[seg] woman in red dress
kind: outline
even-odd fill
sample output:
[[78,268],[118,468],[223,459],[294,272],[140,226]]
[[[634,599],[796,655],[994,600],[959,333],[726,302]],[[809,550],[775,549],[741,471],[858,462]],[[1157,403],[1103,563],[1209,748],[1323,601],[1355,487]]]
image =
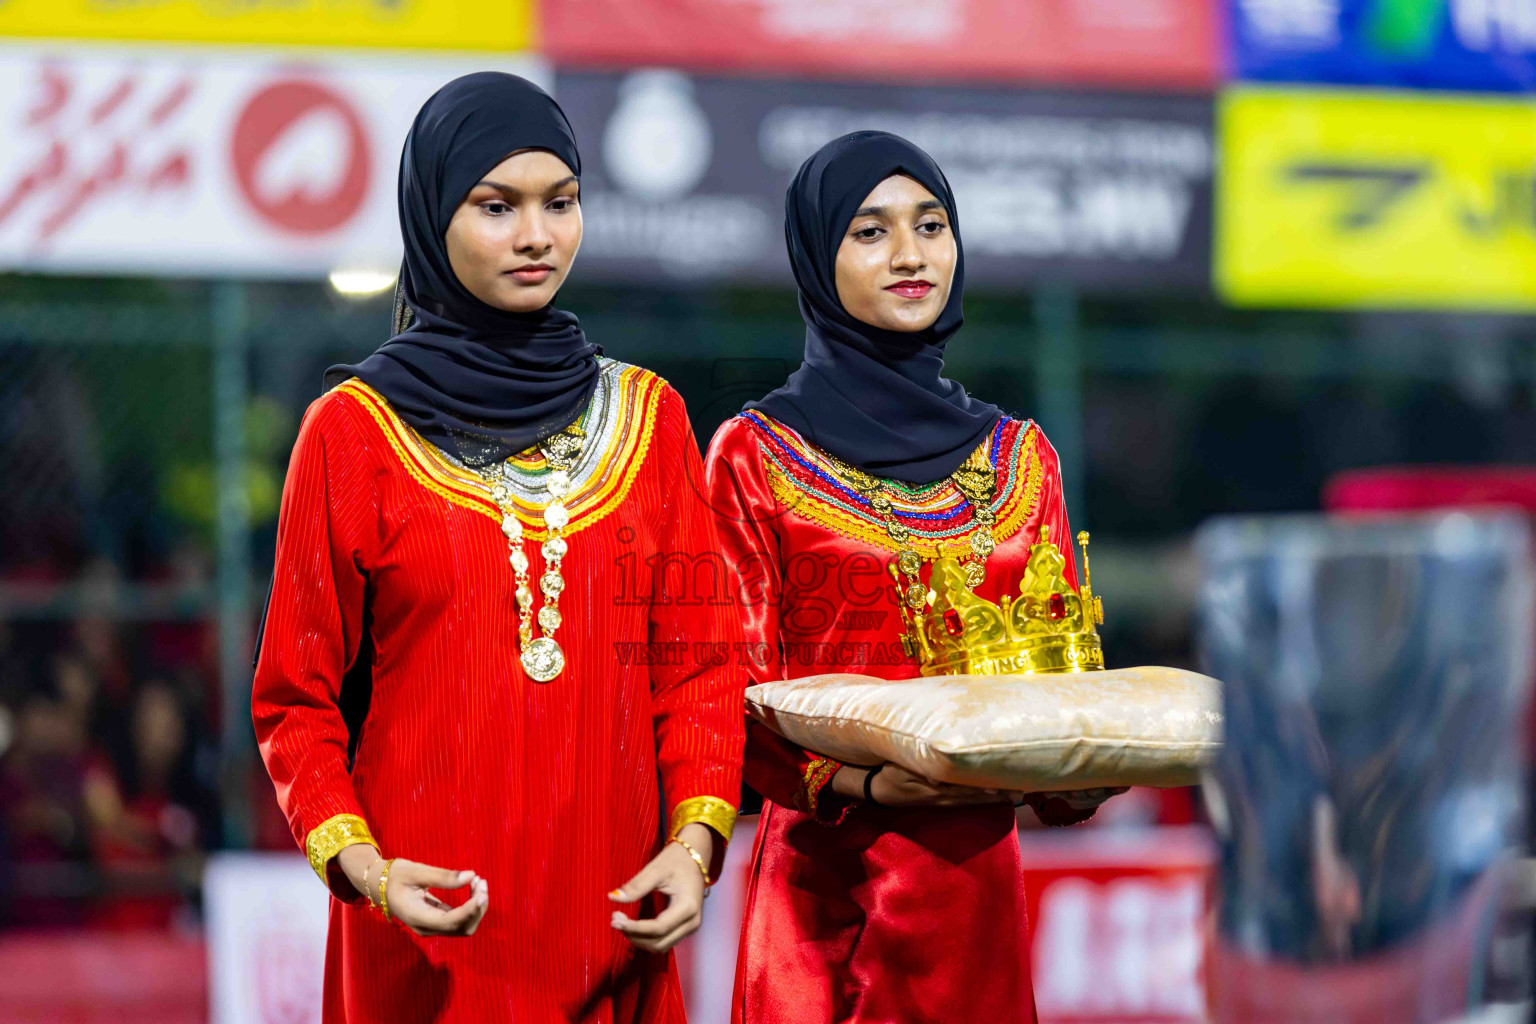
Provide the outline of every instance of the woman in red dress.
[[[918,663],[904,652],[890,562],[904,589],[918,584],[923,565],[944,553],[964,560],[977,594],[994,601],[1016,591],[1031,547],[1049,526],[1075,576],[1056,454],[1035,424],[1008,416],[942,376],[944,346],[962,322],[963,259],[953,196],[941,171],[920,149],[886,132],[860,132],[835,140],[805,162],[788,190],[785,228],[807,331],[805,361],[784,386],[721,426],[706,457],[706,479],[727,555],[738,569],[754,681],[845,671],[897,679],[918,675]],[[1022,798],[1049,824],[1069,824],[1091,816],[1096,794],[1010,794],[932,783],[894,766],[857,768],[802,750],[754,722],[747,730],[746,780],[766,798],[753,852],[737,978],[735,1021],[751,1024],[1033,1021],[1023,880],[1013,801]]]
[[484,72],[451,82],[422,107],[404,147],[398,198],[406,253],[397,299],[397,335],[364,362],[328,372],[329,391],[307,411],[289,466],[252,700],[257,740],[296,839],[332,896],[323,1019],[336,1024],[682,1022],[685,1018],[670,946],[697,927],[704,893],[734,824],[742,749],[741,674],[717,655],[740,635],[731,610],[692,599],[674,565],[717,555],[714,521],[690,485],[702,468],[682,400],[654,373],[602,357],[570,315],[550,305],[580,244],[579,159],[566,118],[544,92],[515,76]]

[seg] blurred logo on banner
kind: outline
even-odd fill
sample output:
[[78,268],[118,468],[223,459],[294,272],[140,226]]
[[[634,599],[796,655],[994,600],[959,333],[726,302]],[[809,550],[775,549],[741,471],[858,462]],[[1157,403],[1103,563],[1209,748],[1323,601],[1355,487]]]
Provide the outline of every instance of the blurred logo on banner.
[[[304,234],[318,234],[341,227],[356,213],[367,195],[371,161],[368,136],[361,117],[347,99],[322,83],[301,79],[279,80],[263,88],[244,105],[232,133],[232,166],[243,195],[254,210],[273,226]],[[313,169],[319,169],[325,177],[316,181]]]
[[1015,286],[1030,279],[1058,280],[1090,288],[1180,288],[1203,291],[1208,287],[1209,209],[1212,171],[1211,104],[1198,98],[929,87],[917,92],[860,84],[688,76],[675,71],[640,70],[626,75],[560,71],[556,94],[572,120],[587,161],[582,185],[586,232],[582,253],[583,274],[611,280],[732,278],[787,283],[790,275],[782,232],[784,190],[799,164],[824,142],[850,131],[873,128],[895,131],[928,150],[944,168],[957,194],[971,281]]
[[[417,54],[409,62],[357,53],[316,55],[299,64],[289,56],[243,49],[226,51],[70,44],[68,48],[14,43],[0,48],[0,128],[8,142],[0,151],[0,267],[39,271],[190,275],[231,273],[288,278],[321,278],[338,266],[395,267],[400,249],[394,191],[400,147],[417,108],[443,82],[486,64],[473,58]],[[498,64],[538,80],[548,80],[536,59],[499,60]]]
[[1308,81],[1453,89],[1519,91],[1536,89],[1536,0],[1229,0],[1234,70],[1239,78],[1275,81]]
[[773,0],[542,0],[540,11],[543,49],[559,62],[586,66],[667,65],[705,71],[725,68],[749,73],[907,78],[915,71],[924,78],[976,80],[1091,82],[1173,89],[1207,89],[1217,77],[1216,0]]
[[1536,309],[1536,106],[1515,100],[1401,93],[1306,91],[1254,87],[1233,90],[1223,98],[1219,112],[1222,168],[1217,203],[1215,278],[1219,292],[1234,304],[1327,307]]
[[603,160],[618,184],[631,193],[658,200],[677,198],[696,186],[710,163],[713,136],[708,119],[694,101],[691,82],[686,76],[662,69],[631,74],[621,83],[619,102],[603,133]]
[[[731,274],[758,255],[778,228],[770,210],[754,196],[742,196],[711,189],[704,179],[715,157],[714,126],[698,102],[691,79],[668,70],[641,70],[608,82],[614,87],[601,111],[572,107],[561,94],[585,153],[600,152],[603,176],[614,188],[592,188],[592,174],[584,174],[582,199],[586,229],[582,252],[584,268],[596,257],[627,268],[620,276],[653,276],[657,269],[678,278],[709,278]],[[600,145],[591,145],[594,131],[600,132]]]
[[0,36],[214,43],[243,43],[513,51],[526,48],[530,42],[532,0],[500,0],[492,12],[472,0],[243,0],[237,3],[207,3],[196,0],[141,0],[103,3],[98,0],[6,0],[0,4]]

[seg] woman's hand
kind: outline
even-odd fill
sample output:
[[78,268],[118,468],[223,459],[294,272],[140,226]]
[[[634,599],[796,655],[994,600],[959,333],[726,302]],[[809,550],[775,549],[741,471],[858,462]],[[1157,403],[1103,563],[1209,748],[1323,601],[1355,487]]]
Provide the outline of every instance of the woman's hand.
[[[390,865],[387,881],[388,908],[391,916],[422,936],[467,936],[474,934],[488,907],[488,883],[472,871],[453,871],[396,857]],[[341,868],[359,892],[376,905],[380,902],[379,884],[383,866],[378,850],[368,844],[355,844],[342,849],[337,858]],[[471,898],[457,908],[451,907],[432,893],[431,889],[456,889],[472,885]]]
[[[699,866],[680,844],[670,842],[638,873],[621,887],[608,894],[614,902],[627,904],[636,902],[652,892],[664,893],[668,898],[667,907],[653,919],[635,920],[616,910],[612,915],[611,926],[623,934],[634,947],[653,953],[663,953],[697,929],[701,925],[705,885],[704,875]],[[679,834],[708,865],[712,862],[714,834],[707,826],[695,823],[684,827]]]
[[[877,772],[870,792],[878,804],[890,806],[961,806],[992,803],[1012,803],[1020,799],[1020,794],[1005,790],[980,788],[933,782],[893,764],[887,764]],[[864,780],[870,769],[844,765],[834,776],[831,784],[838,795],[861,801],[864,796]]]

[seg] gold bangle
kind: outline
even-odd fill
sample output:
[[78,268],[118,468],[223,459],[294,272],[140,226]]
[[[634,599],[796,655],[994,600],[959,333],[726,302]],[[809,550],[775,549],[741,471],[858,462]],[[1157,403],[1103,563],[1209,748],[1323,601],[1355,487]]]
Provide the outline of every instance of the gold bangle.
[[380,910],[386,920],[390,918],[387,896],[387,878],[394,858],[384,861],[381,871],[379,884],[380,898]]
[[710,887],[713,883],[706,864],[698,852],[685,840],[679,837],[673,837],[670,842],[680,845],[695,862],[703,876],[706,889]]

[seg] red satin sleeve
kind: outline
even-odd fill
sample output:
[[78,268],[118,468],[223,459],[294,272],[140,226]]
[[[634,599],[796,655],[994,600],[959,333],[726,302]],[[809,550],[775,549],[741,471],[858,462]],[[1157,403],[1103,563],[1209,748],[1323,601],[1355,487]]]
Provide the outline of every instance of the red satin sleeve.
[[[729,579],[715,520],[705,499],[703,466],[681,396],[668,387],[658,405],[655,454],[670,470],[662,509],[661,554],[653,566],[649,627],[650,641],[660,649],[681,651],[678,658],[658,658],[651,670],[653,717],[660,773],[667,806],[672,808],[673,834],[703,798],[711,797],[735,807],[740,797],[743,727],[741,704],[746,672],[734,657],[742,642],[742,630],[730,594]],[[728,840],[731,826],[706,815],[689,819],[703,821]],[[716,844],[716,875],[724,853],[725,841]]]
[[[749,423],[737,416],[726,421],[715,434],[705,458],[705,491],[718,519],[721,546],[738,588],[736,600],[744,638],[743,652],[750,684],[785,678],[779,626],[783,592],[781,549],[778,528],[785,514],[768,485],[757,440]],[[852,804],[831,790],[830,781],[842,764],[796,746],[754,720],[747,720],[743,773],[748,784],[773,803],[807,812],[827,825],[842,822]]]
[[[289,465],[279,513],[274,573],[254,678],[252,708],[256,740],[294,837],[302,849],[314,829],[340,815],[363,816],[350,779],[347,753],[348,733],[339,705],[341,679],[357,656],[362,635],[366,569],[374,555],[377,507],[372,485],[355,454],[360,442],[347,400],[334,392],[316,400],[305,414]],[[362,898],[331,861],[326,866],[326,882],[337,897],[350,903]],[[355,457],[334,455],[351,449]]]
[[1059,456],[1042,431],[1038,436],[1042,473],[1041,505],[1042,509],[1041,526],[1049,526],[1050,537],[1060,550],[1065,560],[1064,575],[1075,588],[1080,585],[1076,569],[1077,542],[1071,531],[1061,476]]

